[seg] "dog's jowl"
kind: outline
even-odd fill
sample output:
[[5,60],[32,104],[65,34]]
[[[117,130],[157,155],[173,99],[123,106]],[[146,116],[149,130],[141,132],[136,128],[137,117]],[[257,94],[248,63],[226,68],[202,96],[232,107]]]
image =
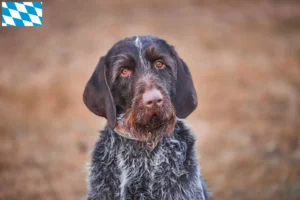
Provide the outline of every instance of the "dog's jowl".
[[91,112],[107,119],[107,125],[101,133],[93,150],[89,172],[89,188],[87,200],[206,200],[210,198],[201,175],[194,147],[195,140],[193,135],[181,120],[188,116],[197,106],[197,97],[188,67],[175,51],[174,47],[169,45],[166,41],[152,36],[136,36],[119,41],[111,48],[106,55],[101,58],[85,88],[83,98],[85,104]]

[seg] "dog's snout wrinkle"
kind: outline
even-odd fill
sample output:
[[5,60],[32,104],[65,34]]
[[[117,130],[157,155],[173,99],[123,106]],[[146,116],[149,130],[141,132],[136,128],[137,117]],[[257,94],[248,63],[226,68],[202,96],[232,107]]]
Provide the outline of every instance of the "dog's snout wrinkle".
[[163,101],[163,97],[161,93],[158,89],[154,88],[153,89],[146,91],[143,95],[143,104],[146,106],[150,108],[154,106],[159,106],[161,105]]

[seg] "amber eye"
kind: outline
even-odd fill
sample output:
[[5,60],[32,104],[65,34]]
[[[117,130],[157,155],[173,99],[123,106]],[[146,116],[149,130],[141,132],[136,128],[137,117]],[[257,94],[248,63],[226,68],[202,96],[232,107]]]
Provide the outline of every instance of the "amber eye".
[[123,68],[121,71],[121,75],[125,77],[127,77],[131,75],[131,71],[127,68]]
[[156,61],[155,66],[156,68],[161,69],[165,67],[165,64],[161,61]]

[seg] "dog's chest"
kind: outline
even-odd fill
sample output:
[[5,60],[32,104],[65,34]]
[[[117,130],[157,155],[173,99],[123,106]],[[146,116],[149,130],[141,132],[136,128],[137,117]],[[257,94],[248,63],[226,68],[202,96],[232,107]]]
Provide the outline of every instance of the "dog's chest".
[[117,166],[120,172],[119,181],[120,179],[120,193],[121,199],[131,199],[135,198],[140,199],[147,198],[147,199],[162,195],[168,188],[172,187],[172,185],[177,183],[179,178],[187,174],[187,172],[184,167],[184,162],[186,158],[186,146],[175,139],[162,142],[155,150],[151,151],[146,149],[136,148],[133,146],[126,146],[126,144],[121,143],[117,157]]

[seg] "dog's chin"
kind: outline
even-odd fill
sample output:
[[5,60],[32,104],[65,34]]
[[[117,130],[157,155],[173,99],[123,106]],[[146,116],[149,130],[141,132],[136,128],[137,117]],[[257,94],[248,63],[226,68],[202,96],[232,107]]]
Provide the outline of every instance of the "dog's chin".
[[176,119],[175,112],[172,106],[164,106],[158,109],[152,110],[148,110],[144,108],[133,108],[128,111],[121,120],[120,124],[122,124],[123,128],[132,136],[136,138],[137,140],[150,143],[155,147],[159,141],[166,135],[170,135],[173,133]]
[[170,120],[162,120],[162,118],[157,116],[153,116],[149,120],[147,124],[142,124],[137,122],[133,124],[129,128],[131,131],[132,135],[142,141],[145,141],[150,142],[153,144],[157,144],[164,135],[170,135],[174,131],[175,119],[173,118],[168,119]]

